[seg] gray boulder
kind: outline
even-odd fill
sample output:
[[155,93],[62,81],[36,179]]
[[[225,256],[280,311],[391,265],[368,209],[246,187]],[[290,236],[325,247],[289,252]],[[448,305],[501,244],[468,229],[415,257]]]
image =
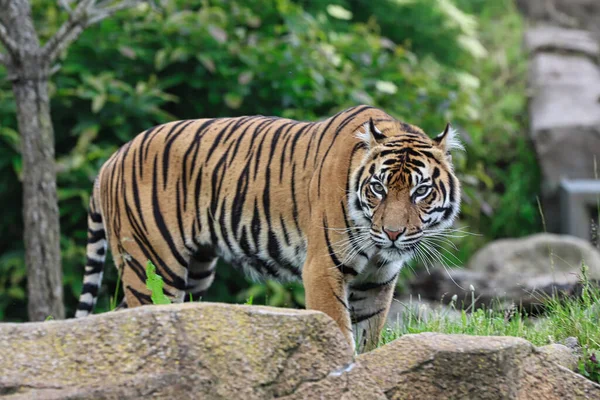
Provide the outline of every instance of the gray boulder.
[[556,363],[556,357],[548,356],[547,351],[541,351],[523,339],[511,337],[484,337],[461,335],[445,335],[433,333],[425,333],[416,335],[406,335],[395,341],[374,351],[359,356],[359,361],[384,392],[388,399],[576,399],[600,399],[600,386]]
[[339,393],[344,392],[347,399],[384,398],[379,389],[354,362],[352,353],[334,321],[321,312],[205,303],[190,303],[166,306],[147,306],[74,320],[16,324],[0,324],[0,393],[9,399],[135,399],[148,397],[175,399],[261,399],[274,398],[297,399],[310,398],[309,393],[319,393],[321,399],[339,399]]
[[593,281],[600,281],[600,253],[586,241],[572,236],[551,234],[536,234],[525,238],[496,240],[483,247],[470,259],[465,269],[455,269],[447,271],[440,267],[433,270],[431,274],[422,272],[410,284],[412,293],[427,299],[436,300],[444,299],[447,303],[453,295],[457,295],[460,304],[471,305],[471,285],[475,290],[476,306],[485,305],[498,301],[506,307],[514,303],[526,307],[543,303],[546,295],[550,295],[555,291],[564,292],[568,295],[576,295],[580,290],[581,263],[585,262],[589,269],[589,278]]

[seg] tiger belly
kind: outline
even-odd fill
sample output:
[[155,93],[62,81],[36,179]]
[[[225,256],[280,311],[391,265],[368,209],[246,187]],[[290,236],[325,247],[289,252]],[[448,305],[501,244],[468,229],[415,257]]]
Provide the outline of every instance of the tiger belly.
[[220,238],[214,248],[217,256],[237,269],[244,272],[248,277],[255,281],[266,279],[273,279],[283,282],[296,281],[301,279],[302,270],[306,257],[306,241],[300,238],[293,240],[282,232],[270,232],[263,241],[258,238],[258,246],[254,246],[255,241],[249,241],[246,228],[244,227],[238,240],[230,240],[226,241]]

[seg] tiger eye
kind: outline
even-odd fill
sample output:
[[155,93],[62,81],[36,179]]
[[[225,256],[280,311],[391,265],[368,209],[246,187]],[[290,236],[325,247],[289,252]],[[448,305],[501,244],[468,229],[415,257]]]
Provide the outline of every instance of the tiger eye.
[[423,195],[428,192],[428,187],[424,186],[422,186],[418,188],[415,193],[418,195]]
[[377,194],[384,194],[385,192],[385,190],[382,184],[376,182],[371,185],[373,191]]

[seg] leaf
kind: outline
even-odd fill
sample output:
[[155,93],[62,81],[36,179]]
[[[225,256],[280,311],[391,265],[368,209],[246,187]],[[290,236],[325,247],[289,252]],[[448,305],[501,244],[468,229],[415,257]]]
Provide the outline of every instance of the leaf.
[[238,83],[241,85],[246,85],[252,81],[253,77],[253,73],[249,71],[243,73],[238,76]]
[[156,69],[160,71],[161,70],[167,65],[167,61],[168,61],[167,57],[168,53],[167,49],[161,49],[155,53],[154,64]]
[[119,48],[119,52],[125,57],[133,60],[137,58],[137,54],[136,54],[135,50],[130,47],[126,46],[122,46],[120,47]]
[[156,273],[156,268],[152,262],[148,260],[146,268],[147,279],[146,280],[146,286],[151,292],[151,297],[153,304],[171,304],[170,299],[164,294],[163,289],[164,283],[162,277]]
[[335,18],[342,20],[351,20],[353,15],[352,16],[352,12],[338,5],[335,5],[329,4],[326,9],[328,14]]
[[232,109],[238,109],[241,105],[243,101],[243,99],[239,94],[233,93],[229,93],[227,94],[226,94],[224,99],[227,106]]
[[383,93],[388,94],[396,94],[398,89],[396,85],[394,83],[387,81],[376,81],[375,86],[377,90]]
[[198,55],[197,58],[202,64],[210,73],[214,73],[216,70],[216,66],[213,60],[207,56],[205,55]]
[[0,127],[0,137],[12,147],[16,152],[20,153],[20,136],[17,131],[8,127]]
[[208,29],[209,34],[218,42],[222,44],[226,42],[228,36],[226,32],[221,28],[211,25]]
[[13,286],[8,288],[7,293],[7,294],[10,298],[15,299],[22,300],[26,298],[25,293],[25,292],[22,287],[18,286]]
[[102,109],[106,102],[107,98],[106,92],[95,95],[92,101],[92,111],[95,115],[96,114]]
[[460,35],[458,38],[458,43],[462,48],[468,52],[475,58],[481,58],[486,57],[488,53],[481,43],[476,38],[464,35]]

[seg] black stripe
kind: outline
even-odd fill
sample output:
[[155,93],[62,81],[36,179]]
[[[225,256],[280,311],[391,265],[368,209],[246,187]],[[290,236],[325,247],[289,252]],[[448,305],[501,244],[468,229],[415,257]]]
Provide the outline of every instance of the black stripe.
[[243,206],[245,202],[247,193],[248,186],[249,170],[249,163],[247,163],[240,175],[237,181],[237,185],[236,190],[233,201],[231,205],[231,225],[233,233],[234,238],[238,239],[238,229],[241,219],[243,212]]
[[[179,230],[180,242],[184,244],[187,250],[191,253],[195,253],[196,249],[190,246],[187,241],[183,221],[183,206],[181,206],[181,201],[182,195],[181,195],[183,183],[181,181],[178,177],[176,184],[175,193],[176,197],[175,201],[176,215],[178,230]],[[185,204],[185,197],[183,201]]]
[[84,311],[92,312],[93,308],[93,304],[84,302],[79,302],[77,308],[77,310]]
[[[133,161],[131,179],[132,190],[134,198],[134,202],[136,209],[137,214],[141,222],[142,226],[146,232],[148,231],[143,215],[140,199],[138,187],[138,182],[136,174],[136,163]],[[135,152],[134,157],[135,159]]]
[[280,215],[280,223],[284,237],[284,240],[287,246],[290,246],[290,243],[289,234],[282,215]]
[[101,214],[93,212],[90,211],[89,214],[90,219],[95,223],[100,223],[102,222],[102,218]]
[[341,299],[335,292],[333,293],[336,299],[343,305],[345,309],[350,310],[349,306],[346,303],[343,299]]
[[[346,127],[346,125],[353,121],[356,116],[363,112],[375,108],[370,106],[361,106],[355,111],[346,117],[338,126],[336,130],[335,135],[326,151],[321,160],[319,167],[318,179],[317,192],[317,196],[320,197],[321,189],[321,180],[323,167],[328,156],[338,136],[342,129]],[[326,134],[327,128],[322,132],[321,139]],[[315,158],[314,162],[316,162],[316,153]],[[320,141],[319,144],[320,147]]]
[[293,163],[292,170],[292,177],[290,181],[291,187],[292,210],[292,214],[297,231],[300,236],[302,236],[302,231],[299,225],[299,217],[298,206],[296,197],[295,184],[296,180],[295,177],[296,165],[297,164]]
[[328,123],[325,127],[320,133],[320,136],[317,145],[317,151],[315,154],[314,161],[313,159],[313,164],[316,164],[318,152],[319,147],[320,148],[322,140],[323,140],[325,135],[327,134],[330,127],[337,118],[339,116],[347,112],[352,109],[347,109],[339,112],[332,117],[330,118]]
[[[175,140],[185,129],[188,126],[193,122],[193,120],[189,121],[183,121],[176,123],[170,131],[165,138],[165,145],[163,149],[163,160],[162,164],[163,174],[163,190],[165,190],[167,186],[168,178],[168,168],[169,164],[170,152],[171,147]],[[180,125],[184,124],[179,131],[175,132],[175,131]]]
[[365,314],[358,316],[352,316],[351,321],[352,319],[352,324],[357,324],[364,321],[374,317],[380,314],[384,311],[385,311],[385,308],[383,308],[371,313]]
[[141,304],[152,304],[152,301],[151,296],[140,292],[130,286],[129,285],[126,289],[130,291],[137,299]]
[[449,201],[452,203],[454,203],[456,195],[456,189],[452,178],[450,176],[448,180],[449,190]]
[[[315,124],[313,129],[309,132],[310,136],[310,138],[307,146],[303,163],[303,169],[306,169],[307,162],[312,146],[313,141],[317,135],[321,135],[325,132],[323,131],[318,131],[318,129],[321,125],[319,124]],[[318,153],[318,147],[316,150],[315,156],[315,158]],[[307,127],[305,128],[307,128],[311,125],[307,125]],[[317,134],[314,133],[317,132]]]
[[349,296],[349,301],[352,302],[356,302],[364,300],[368,298],[367,296],[360,296],[362,297],[355,296],[355,293],[351,292]]
[[92,244],[96,243],[101,240],[105,240],[106,238],[104,229],[100,229],[95,231],[90,229],[88,229],[88,238],[87,242],[88,244]]
[[90,267],[93,269],[89,270],[85,270],[85,274],[88,275],[99,273],[103,271],[104,262],[94,260],[87,257],[86,262],[86,267]]
[[373,289],[380,288],[386,286],[390,284],[395,280],[398,275],[398,273],[396,273],[393,277],[388,280],[384,282],[368,282],[355,285],[351,285],[351,289],[353,290],[360,291],[367,291]]
[[155,156],[153,168],[153,180],[151,194],[153,215],[160,234],[167,244],[173,256],[181,266],[187,267],[187,261],[179,252],[169,232],[168,227],[164,220],[159,204],[158,186],[157,179],[157,158]]
[[341,273],[345,274],[349,274],[355,276],[359,273],[354,269],[342,263],[337,257],[331,245],[331,242],[329,238],[327,220],[325,216],[323,216],[323,223],[325,235],[326,242],[329,254],[332,261],[336,267]]
[[260,235],[262,223],[261,222],[260,217],[257,200],[255,198],[253,214],[251,222],[251,232],[253,240],[258,253],[260,247]]
[[188,272],[188,277],[189,279],[198,280],[202,280],[208,278],[214,274],[216,268],[212,268],[204,271],[192,271]]
[[204,164],[207,165],[215,150],[223,138],[229,127],[235,124],[229,132],[230,133],[234,131],[237,125],[238,127],[241,122],[237,119],[232,119],[216,134],[218,135],[214,138],[207,154],[207,157]]
[[98,284],[92,283],[85,283],[83,286],[82,291],[82,295],[88,293],[92,295],[95,299],[97,297],[99,288]]

